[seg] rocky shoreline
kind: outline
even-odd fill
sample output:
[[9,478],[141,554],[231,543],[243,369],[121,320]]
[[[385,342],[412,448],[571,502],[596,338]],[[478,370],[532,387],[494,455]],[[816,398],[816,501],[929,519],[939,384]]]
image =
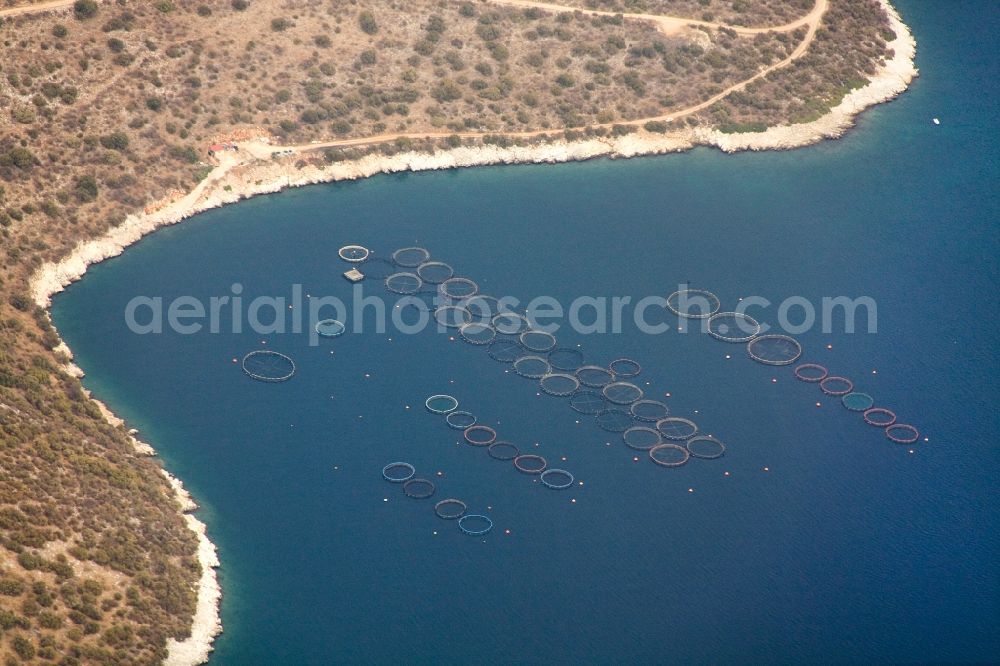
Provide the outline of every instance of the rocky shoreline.
[[[262,159],[241,163],[229,155],[191,192],[152,211],[133,215],[98,239],[82,242],[62,261],[44,264],[31,278],[31,294],[38,306],[49,307],[52,296],[83,276],[90,265],[121,254],[129,246],[162,226],[174,224],[203,211],[253,196],[311,184],[363,178],[378,174],[502,164],[553,163],[583,160],[599,157],[624,158],[684,151],[699,145],[714,146],[725,152],[795,148],[842,136],[854,123],[856,116],[868,107],[893,99],[905,90],[918,73],[914,65],[915,39],[888,0],[882,0],[897,38],[889,44],[894,54],[869,84],[848,94],[834,109],[816,121],[798,125],[776,126],[759,133],[727,134],[714,130],[696,128],[665,134],[641,132],[613,138],[593,138],[577,141],[557,141],[538,145],[501,148],[496,146],[462,147],[430,153],[407,152],[391,156],[375,155],[323,167],[309,166],[298,168],[291,163]],[[164,471],[175,493],[189,528],[199,537],[198,557],[203,570],[198,586],[198,599],[190,637],[183,641],[169,640],[167,664],[179,666],[204,663],[210,654],[214,637],[222,631],[219,609],[221,594],[216,572],[219,562],[215,547],[206,534],[206,526],[191,513],[197,508],[177,478]],[[113,425],[121,425],[121,421],[102,405],[104,415]],[[133,438],[139,453],[150,455],[153,449]],[[262,156],[277,148],[261,143],[256,148]]]

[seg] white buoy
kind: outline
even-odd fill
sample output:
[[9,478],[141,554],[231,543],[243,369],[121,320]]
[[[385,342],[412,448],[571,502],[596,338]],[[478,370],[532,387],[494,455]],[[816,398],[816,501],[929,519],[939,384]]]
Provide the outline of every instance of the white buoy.
[[933,118],[933,123],[936,125],[940,125],[940,121],[937,117]]

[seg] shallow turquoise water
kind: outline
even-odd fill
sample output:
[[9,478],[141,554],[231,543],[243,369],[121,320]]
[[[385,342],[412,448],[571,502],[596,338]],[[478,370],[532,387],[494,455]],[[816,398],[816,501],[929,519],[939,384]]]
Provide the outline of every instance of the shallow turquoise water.
[[[56,298],[53,314],[96,394],[141,430],[197,497],[223,562],[224,626],[212,664],[435,662],[989,660],[1000,658],[998,560],[996,401],[997,176],[996,9],[984,3],[906,3],[900,5],[918,40],[921,77],[906,96],[863,115],[859,129],[842,140],[795,152],[728,156],[706,149],[660,158],[400,175],[288,192],[213,211],[146,239]],[[269,386],[247,380],[230,360],[258,347],[260,335],[133,335],[124,326],[124,306],[133,296],[224,295],[238,281],[248,295],[286,295],[294,282],[313,294],[349,295],[335,248],[359,242],[382,252],[419,242],[491,293],[570,299],[578,295],[666,295],[684,281],[711,288],[732,308],[739,296],[872,296],[878,302],[878,334],[803,333],[806,359],[833,367],[930,438],[911,454],[789,372],[755,365],[737,348],[696,334],[562,336],[602,363],[626,354],[643,362],[642,386],[728,443],[726,457],[669,470],[632,460],[632,452],[476,349],[441,335],[347,335],[311,348],[303,336],[270,336],[268,346],[294,356],[300,371],[290,383]],[[449,392],[508,438],[573,471],[586,485],[555,493],[467,445],[421,406],[426,395]],[[407,460],[437,481],[439,497],[458,496],[492,515],[498,528],[484,539],[468,538],[381,479],[380,468],[392,460]]]

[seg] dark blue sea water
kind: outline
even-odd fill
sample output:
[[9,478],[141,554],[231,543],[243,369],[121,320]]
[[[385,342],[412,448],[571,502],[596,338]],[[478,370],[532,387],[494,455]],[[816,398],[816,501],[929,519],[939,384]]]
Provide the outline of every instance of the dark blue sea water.
[[[680,662],[946,661],[1000,659],[997,417],[998,145],[998,12],[991,2],[899,3],[918,40],[921,77],[903,98],[865,113],[858,128],[842,140],[791,152],[726,156],[707,149],[659,158],[402,175],[286,192],[217,210],[151,236],[118,258],[95,267],[55,302],[54,319],[88,375],[84,383],[148,438],[195,495],[222,558],[223,625],[212,664]],[[260,346],[260,335],[134,335],[124,327],[124,305],[135,295],[211,297],[242,283],[245,296],[287,295],[295,282],[312,294],[350,295],[336,248],[358,242],[382,252],[419,242],[491,293],[532,296],[667,295],[682,281],[713,289],[731,309],[740,297],[872,296],[878,303],[878,334],[804,333],[805,359],[829,365],[918,427],[929,442],[900,447],[784,368],[766,368],[747,359],[742,349],[696,334],[564,335],[601,364],[626,354],[643,363],[642,386],[728,443],[724,459],[658,469],[572,411],[470,346],[441,335],[350,334],[311,348],[305,336],[268,335],[268,347],[293,355],[300,371],[289,383],[270,385],[250,381],[230,360]],[[554,492],[468,445],[421,406],[426,395],[450,392],[502,435],[574,472],[585,485]],[[485,538],[468,537],[380,478],[383,464],[406,459],[438,483],[438,498],[457,496],[492,516],[497,528]]]

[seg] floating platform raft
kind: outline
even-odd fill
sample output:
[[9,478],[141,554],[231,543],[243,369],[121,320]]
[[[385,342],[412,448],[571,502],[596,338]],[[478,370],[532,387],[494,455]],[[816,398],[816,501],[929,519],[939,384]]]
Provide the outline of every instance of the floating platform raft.
[[355,268],[353,268],[343,273],[343,276],[349,281],[355,283],[362,281],[365,277],[363,273]]

